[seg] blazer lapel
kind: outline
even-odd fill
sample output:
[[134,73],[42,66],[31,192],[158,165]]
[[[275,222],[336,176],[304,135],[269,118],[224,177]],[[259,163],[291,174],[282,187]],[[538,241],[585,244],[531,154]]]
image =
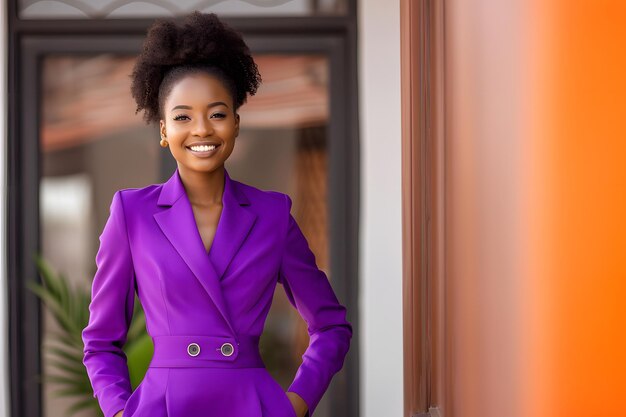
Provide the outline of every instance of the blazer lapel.
[[214,239],[208,255],[211,262],[215,269],[218,279],[221,279],[230,263],[247,237],[256,220],[257,215],[245,207],[250,205],[250,202],[239,186],[237,182],[232,180],[225,169],[225,184],[223,198],[223,208]]
[[228,266],[248,235],[256,219],[256,214],[244,207],[250,204],[246,196],[225,170],[224,192],[222,198],[223,208],[212,245],[208,254],[205,249],[195,219],[192,208],[177,168],[173,175],[162,187],[157,204],[161,206],[169,206],[169,208],[154,214],[154,218],[165,235],[200,282],[220,312],[234,334],[235,332],[229,317],[221,288],[220,281]]

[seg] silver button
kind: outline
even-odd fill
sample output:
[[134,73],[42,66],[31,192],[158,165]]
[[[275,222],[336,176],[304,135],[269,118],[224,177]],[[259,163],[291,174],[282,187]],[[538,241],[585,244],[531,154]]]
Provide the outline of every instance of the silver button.
[[196,343],[190,343],[187,348],[188,354],[191,356],[197,356],[200,352],[200,346]]
[[227,342],[223,344],[220,349],[222,354],[225,356],[231,356],[234,352],[234,348],[232,344]]

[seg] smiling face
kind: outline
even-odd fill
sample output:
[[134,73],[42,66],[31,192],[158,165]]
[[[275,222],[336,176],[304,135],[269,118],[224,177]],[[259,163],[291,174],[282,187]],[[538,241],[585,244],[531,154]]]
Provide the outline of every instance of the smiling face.
[[188,75],[179,80],[172,88],[164,102],[162,111],[163,117],[160,121],[160,134],[168,141],[170,150],[178,165],[179,169],[203,172],[211,172],[221,167],[233,151],[236,138],[239,132],[239,117],[234,108],[232,95],[219,78],[203,72],[196,72]]

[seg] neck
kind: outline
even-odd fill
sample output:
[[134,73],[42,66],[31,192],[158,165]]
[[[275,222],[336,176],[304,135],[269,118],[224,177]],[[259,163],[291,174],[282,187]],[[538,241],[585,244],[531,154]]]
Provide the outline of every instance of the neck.
[[195,171],[179,166],[179,174],[190,202],[193,206],[207,206],[221,203],[225,184],[224,166],[223,165],[212,171],[206,172]]

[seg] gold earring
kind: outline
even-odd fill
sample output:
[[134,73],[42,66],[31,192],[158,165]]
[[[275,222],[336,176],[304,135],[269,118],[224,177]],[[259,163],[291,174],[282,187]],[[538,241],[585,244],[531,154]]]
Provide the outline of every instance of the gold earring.
[[161,147],[165,148],[166,147],[168,146],[168,143],[164,136],[161,136],[161,139],[160,143]]

